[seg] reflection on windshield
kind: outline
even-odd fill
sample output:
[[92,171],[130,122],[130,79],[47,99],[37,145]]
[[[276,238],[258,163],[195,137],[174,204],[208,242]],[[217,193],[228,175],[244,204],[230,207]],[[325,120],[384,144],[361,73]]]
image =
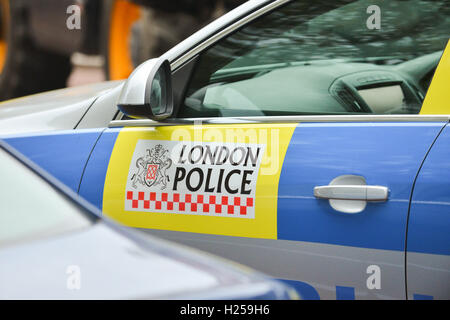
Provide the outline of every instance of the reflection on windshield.
[[[290,61],[303,61],[337,59],[352,59],[357,60],[373,58],[379,63],[393,64],[408,60],[443,49],[450,36],[450,8],[447,1],[387,1],[361,0],[339,7],[339,1],[333,1],[334,10],[324,11],[331,6],[329,1],[315,1],[306,5],[304,2],[296,2],[273,14],[272,19],[266,19],[242,30],[211,52],[219,57],[233,60],[222,69],[242,66],[268,64]],[[371,5],[378,5],[381,10],[381,26],[379,30],[369,30],[366,25],[368,17],[366,10]],[[309,12],[306,14],[298,14],[302,12]]]

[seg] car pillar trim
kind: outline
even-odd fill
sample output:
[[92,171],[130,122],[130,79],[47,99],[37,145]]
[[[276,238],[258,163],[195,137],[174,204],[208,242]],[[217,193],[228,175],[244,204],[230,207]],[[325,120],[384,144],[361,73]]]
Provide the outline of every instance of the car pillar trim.
[[184,125],[196,123],[209,124],[245,124],[252,123],[287,123],[310,122],[429,122],[450,121],[450,115],[332,115],[330,116],[268,116],[258,117],[227,117],[205,118],[190,118],[170,119],[160,122],[147,119],[114,120],[109,123],[108,127],[112,128],[117,127],[136,127],[159,126],[165,126]]
[[282,5],[292,0],[280,0],[268,4],[260,9],[255,11],[239,20],[220,31],[211,35],[206,39],[180,56],[175,58],[171,65],[172,70],[175,71],[179,67],[196,55],[213,44],[229,34],[235,31],[242,26],[253,20]]

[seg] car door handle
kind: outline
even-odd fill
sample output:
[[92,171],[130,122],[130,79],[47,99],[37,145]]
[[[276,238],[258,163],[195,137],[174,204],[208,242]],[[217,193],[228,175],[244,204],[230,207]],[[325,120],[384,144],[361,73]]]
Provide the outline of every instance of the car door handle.
[[386,201],[388,198],[388,188],[383,186],[357,185],[329,185],[325,186],[316,186],[314,189],[314,196],[322,199],[345,200],[373,201]]

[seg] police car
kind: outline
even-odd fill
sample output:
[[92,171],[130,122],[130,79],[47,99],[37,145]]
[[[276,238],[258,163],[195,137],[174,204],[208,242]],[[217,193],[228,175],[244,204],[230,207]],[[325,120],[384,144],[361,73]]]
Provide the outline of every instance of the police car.
[[1,141],[0,143],[1,200],[0,207],[0,299],[291,299],[297,297],[296,293],[286,286],[238,265],[228,263],[209,255],[119,226],[106,219],[100,219],[102,213],[81,199],[73,192]]
[[326,1],[272,1],[256,0],[248,2],[215,21],[158,58],[146,61],[135,70],[126,81],[54,92],[9,102],[0,106],[0,127],[4,139],[111,217],[128,226],[214,253],[250,266],[291,284],[307,299],[450,299],[450,222],[448,216],[450,200],[449,97],[448,82],[450,78],[449,12],[445,1],[348,1],[333,3]]

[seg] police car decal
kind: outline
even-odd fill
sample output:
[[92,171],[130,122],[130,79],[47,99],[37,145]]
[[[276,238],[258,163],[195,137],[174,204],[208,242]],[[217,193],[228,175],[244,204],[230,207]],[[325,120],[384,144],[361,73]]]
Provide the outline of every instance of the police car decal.
[[119,129],[115,139],[107,169],[102,197],[102,209],[105,214],[125,225],[132,227],[269,239],[277,239],[277,217],[278,185],[285,155],[293,133],[298,124],[255,123],[250,126],[246,124],[219,124],[130,128]]
[[256,144],[219,143],[215,142],[182,142],[170,141],[138,140],[130,165],[125,192],[125,211],[163,212],[168,213],[203,215],[215,215],[227,217],[246,218],[255,218],[255,192],[261,159],[264,153],[265,146]]

